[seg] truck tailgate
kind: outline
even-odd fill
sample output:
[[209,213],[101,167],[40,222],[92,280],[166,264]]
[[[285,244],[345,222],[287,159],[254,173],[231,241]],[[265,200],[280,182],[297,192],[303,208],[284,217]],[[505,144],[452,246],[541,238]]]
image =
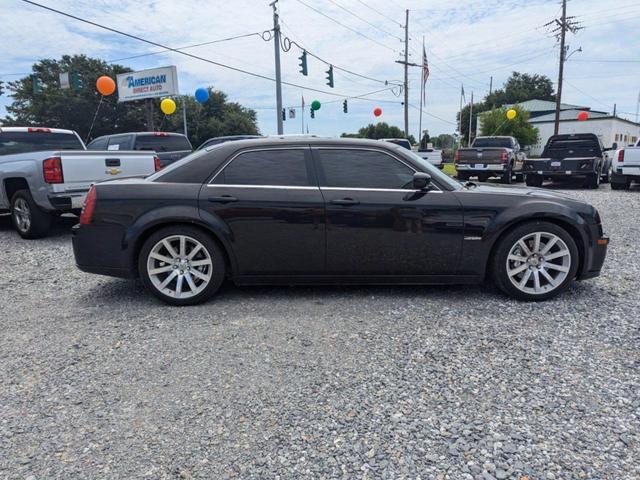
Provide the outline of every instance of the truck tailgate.
[[466,149],[460,149],[458,163],[477,164],[475,163],[484,164],[497,164],[502,163],[502,154],[508,150],[504,148],[468,148]]
[[146,176],[155,172],[155,166],[154,153],[146,151],[62,151],[57,154],[61,158],[64,181],[59,187],[64,187],[64,191],[71,191],[88,190],[91,184],[104,180],[130,176]]

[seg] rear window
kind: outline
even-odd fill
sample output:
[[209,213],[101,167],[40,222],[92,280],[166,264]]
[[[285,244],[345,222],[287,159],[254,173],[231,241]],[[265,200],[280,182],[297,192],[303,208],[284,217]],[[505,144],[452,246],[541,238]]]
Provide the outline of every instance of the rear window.
[[23,153],[52,150],[85,150],[77,135],[64,133],[28,132],[0,132],[0,155],[16,154]]
[[192,150],[192,148],[187,138],[181,135],[169,135],[165,136],[159,135],[144,135],[136,137],[134,150],[152,150],[158,152],[170,152]]
[[472,147],[476,148],[478,147],[483,148],[512,148],[511,140],[508,138],[478,138],[474,140]]

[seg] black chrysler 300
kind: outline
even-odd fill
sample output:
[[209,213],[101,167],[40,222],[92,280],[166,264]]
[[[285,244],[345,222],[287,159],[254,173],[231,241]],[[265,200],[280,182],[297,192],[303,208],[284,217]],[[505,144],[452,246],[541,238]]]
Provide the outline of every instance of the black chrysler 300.
[[522,300],[545,300],[565,290],[573,281],[598,276],[604,261],[608,240],[604,237],[599,214],[593,206],[543,190],[458,183],[408,150],[393,144],[374,141],[299,137],[255,139],[224,143],[195,153],[146,178],[130,178],[99,183],[90,189],[78,227],[74,227],[73,245],[77,266],[84,271],[127,278],[140,277],[152,294],[173,305],[195,304],[210,299],[227,276],[239,285],[256,284],[351,283],[452,284],[477,283],[490,279],[505,293]]

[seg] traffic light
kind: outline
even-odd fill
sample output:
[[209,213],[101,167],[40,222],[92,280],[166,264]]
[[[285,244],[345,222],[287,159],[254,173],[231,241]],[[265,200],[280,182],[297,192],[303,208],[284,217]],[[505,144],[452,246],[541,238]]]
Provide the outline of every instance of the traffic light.
[[333,67],[334,66],[330,65],[328,70],[326,71],[327,75],[327,85],[332,88],[334,87]]
[[33,95],[40,94],[42,91],[41,83],[40,81],[36,74],[31,74],[33,94],[35,94]]
[[285,121],[286,121],[286,112],[285,108],[282,108],[281,115],[282,113],[282,120]]
[[1,81],[0,79],[0,95],[1,97],[4,93],[3,84],[4,86],[4,81]]
[[343,102],[343,111],[344,113],[348,113],[348,103],[346,99]]
[[81,89],[82,87],[82,80],[78,72],[71,72],[70,77],[70,82],[72,89],[73,89],[77,91]]
[[306,50],[303,50],[302,54],[299,58],[300,62],[299,67],[300,65],[300,73],[306,76],[308,75],[307,60],[307,54]]
[[315,118],[315,111],[312,107],[310,110],[310,116],[311,118]]

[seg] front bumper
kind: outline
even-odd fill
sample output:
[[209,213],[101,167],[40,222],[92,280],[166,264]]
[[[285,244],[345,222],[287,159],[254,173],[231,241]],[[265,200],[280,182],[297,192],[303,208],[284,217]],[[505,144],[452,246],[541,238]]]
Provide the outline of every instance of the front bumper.
[[585,280],[599,276],[606,257],[607,250],[609,242],[609,238],[605,236],[601,236],[596,239],[595,244],[588,250],[582,270],[577,277],[578,280]]

